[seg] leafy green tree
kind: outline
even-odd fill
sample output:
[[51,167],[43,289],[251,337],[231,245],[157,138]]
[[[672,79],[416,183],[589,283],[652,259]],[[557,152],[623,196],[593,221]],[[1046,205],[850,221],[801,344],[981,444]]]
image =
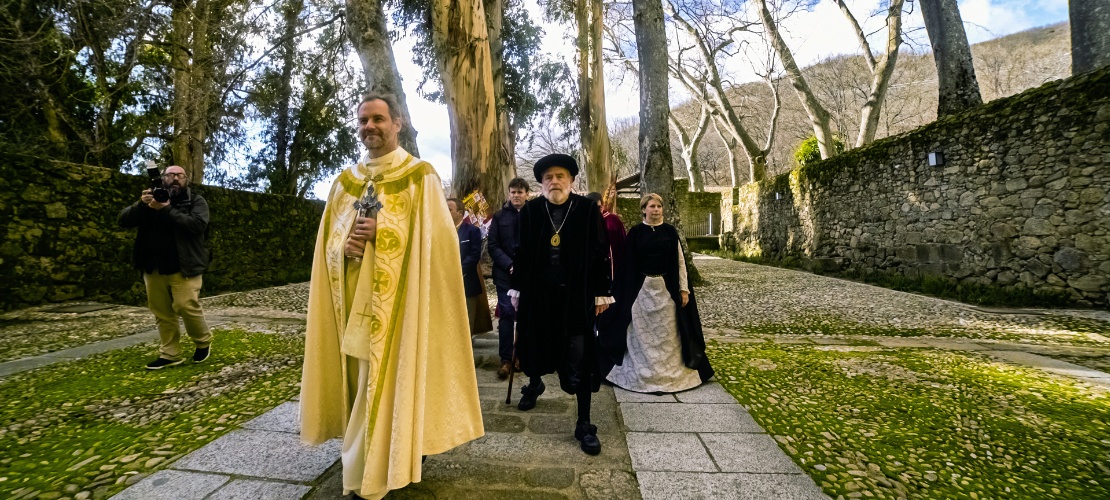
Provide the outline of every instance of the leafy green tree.
[[265,146],[254,155],[243,178],[246,185],[259,187],[271,193],[304,197],[316,182],[340,169],[359,154],[356,133],[348,117],[348,110],[352,102],[356,102],[360,87],[348,84],[360,76],[345,63],[350,53],[341,25],[327,22],[319,33],[307,32],[305,25],[329,16],[328,12],[311,7],[307,9],[303,0],[287,0],[278,6],[280,17],[270,31],[273,37],[276,57],[261,70],[248,100],[250,106],[249,117],[261,127],[256,139]]

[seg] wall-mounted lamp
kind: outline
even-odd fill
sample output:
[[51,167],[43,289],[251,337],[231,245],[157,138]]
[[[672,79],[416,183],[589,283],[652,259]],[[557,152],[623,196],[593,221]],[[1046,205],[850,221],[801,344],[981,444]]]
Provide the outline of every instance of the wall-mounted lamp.
[[927,157],[928,161],[928,166],[933,167],[939,167],[944,165],[945,163],[943,152],[938,151],[934,152],[929,152]]
[[777,200],[781,200],[782,196],[781,197],[781,193],[777,192],[775,194],[775,199]]

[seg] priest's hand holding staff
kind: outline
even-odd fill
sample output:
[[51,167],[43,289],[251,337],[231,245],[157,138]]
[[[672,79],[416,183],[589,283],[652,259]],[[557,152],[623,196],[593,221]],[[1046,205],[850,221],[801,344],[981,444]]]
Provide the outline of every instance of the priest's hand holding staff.
[[367,217],[357,217],[356,224],[347,239],[344,252],[347,257],[354,258],[362,258],[365,251],[366,242],[373,242],[376,237],[376,219]]

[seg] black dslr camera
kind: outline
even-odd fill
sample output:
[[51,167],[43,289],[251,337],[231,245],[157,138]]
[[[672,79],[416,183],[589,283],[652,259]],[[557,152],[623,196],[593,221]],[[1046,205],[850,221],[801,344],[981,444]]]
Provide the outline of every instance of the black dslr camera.
[[151,191],[154,200],[160,203],[164,203],[168,201],[170,197],[169,191],[164,187],[161,176],[161,173],[153,161],[147,160],[145,163],[148,176],[150,181]]

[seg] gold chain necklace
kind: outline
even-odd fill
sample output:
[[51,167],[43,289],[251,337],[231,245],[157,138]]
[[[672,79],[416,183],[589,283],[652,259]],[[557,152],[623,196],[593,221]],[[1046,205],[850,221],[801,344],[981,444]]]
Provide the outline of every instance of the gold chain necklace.
[[557,229],[551,216],[549,205],[550,201],[545,202],[545,208],[554,232],[550,240],[550,244],[554,247],[558,247],[561,242],[560,231],[569,217],[569,213],[573,207],[573,200],[571,200],[563,219],[562,224],[561,222]]

